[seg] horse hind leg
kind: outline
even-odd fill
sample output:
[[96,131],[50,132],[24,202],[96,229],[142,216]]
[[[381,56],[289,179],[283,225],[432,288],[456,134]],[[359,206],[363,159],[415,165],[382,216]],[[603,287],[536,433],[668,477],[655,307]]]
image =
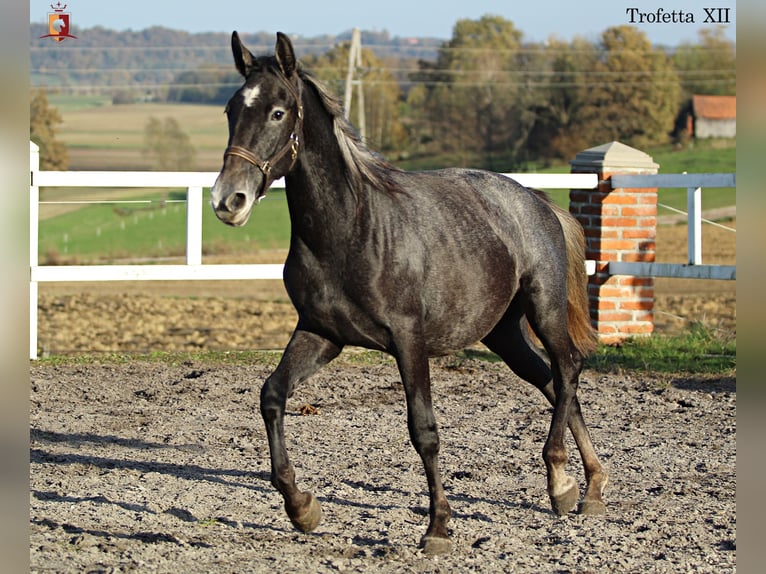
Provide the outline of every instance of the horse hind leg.
[[490,349],[499,354],[515,373],[542,390],[550,385],[554,387],[554,412],[548,436],[543,451],[543,457],[547,471],[547,489],[553,510],[557,515],[564,515],[576,507],[579,495],[576,481],[565,473],[567,457],[564,441],[564,435],[567,425],[567,411],[571,402],[572,367],[562,376],[559,365],[555,364],[550,368],[529,341],[524,331],[526,324],[520,317],[510,321],[506,318],[503,325],[498,325],[483,341]]
[[586,489],[584,497],[580,502],[578,511],[582,514],[593,515],[606,513],[606,507],[603,501],[603,494],[608,482],[608,476],[600,462],[596,453],[588,430],[583,418],[579,401],[575,395],[569,417],[569,426],[576,443],[582,459],[586,480]]
[[[568,425],[581,456],[586,480],[586,489],[585,494],[579,504],[578,512],[591,515],[606,513],[606,507],[603,501],[603,493],[608,481],[608,476],[599,460],[583,417],[579,399],[574,395],[569,414]],[[553,407],[556,402],[553,382],[551,379],[547,384],[538,387]]]
[[553,377],[552,386],[546,393],[555,408],[548,437],[543,453],[548,471],[548,488],[554,510],[559,514],[567,513],[577,501],[572,496],[571,485],[574,481],[565,474],[566,454],[564,439],[565,427],[570,427],[582,457],[588,483],[584,500],[580,508],[581,512],[598,513],[605,510],[601,496],[607,479],[595,452],[584,422],[576,394],[584,358],[574,346],[567,330],[561,328],[567,324],[566,296],[557,297],[555,291],[550,286],[547,292],[544,288],[539,290],[528,311],[529,318],[535,332],[542,342],[550,358]]
[[[531,341],[528,335],[528,323],[518,309],[513,313],[509,313],[483,341],[488,348],[500,356],[513,372],[539,389],[553,407],[557,404],[552,372],[541,353]],[[568,425],[582,458],[587,487],[585,495],[579,505],[579,511],[583,514],[599,514],[605,512],[605,506],[602,499],[604,489],[607,483],[607,475],[598,458],[583,418],[579,402],[576,395],[573,399],[568,419]],[[553,502],[554,510],[561,509],[563,513],[568,512],[576,502],[576,490],[571,490],[561,503]],[[576,366],[579,375],[580,365]]]
[[562,516],[575,508],[579,494],[576,481],[566,473],[567,453],[564,440],[569,418],[568,414],[574,397],[577,383],[578,370],[568,353],[568,336],[540,328],[534,330],[543,342],[551,360],[552,381],[555,399],[553,406],[553,413],[547,439],[543,449],[543,457],[547,471],[547,489],[554,512]]
[[[574,439],[582,460],[586,483],[586,490],[578,509],[581,514],[603,514],[607,510],[603,501],[603,493],[608,481],[608,476],[599,459],[583,416],[581,406],[576,393],[583,360],[578,351],[574,351],[570,354],[575,362],[575,374],[573,394],[569,410],[567,423]],[[544,385],[539,384],[540,380],[530,381],[537,386],[552,406],[556,407],[556,394],[554,381],[551,376]],[[527,332],[525,327],[522,332]]]

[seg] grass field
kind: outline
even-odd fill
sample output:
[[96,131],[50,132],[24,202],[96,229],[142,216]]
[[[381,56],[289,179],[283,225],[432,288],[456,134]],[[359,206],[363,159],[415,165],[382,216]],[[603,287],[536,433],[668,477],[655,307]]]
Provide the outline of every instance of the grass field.
[[[183,255],[185,242],[185,190],[85,189],[46,189],[41,190],[41,201],[69,201],[77,199],[142,200],[150,203],[136,203],[93,205],[40,205],[40,261],[54,262],[63,258],[70,261],[110,260],[128,258],[162,257]],[[215,171],[220,169],[222,152],[227,142],[227,128],[222,106],[145,103],[115,106],[104,96],[58,96],[50,95],[50,103],[59,110],[64,121],[59,136],[69,149],[71,170],[151,170],[151,159],[142,155],[144,127],[151,117],[174,117],[189,136],[196,151],[195,171]],[[257,208],[256,216],[243,230],[222,226],[207,207],[203,207],[203,253],[235,253],[286,247],[289,239],[289,221],[283,192],[274,190]],[[734,172],[736,168],[736,148],[734,142],[704,142],[691,149],[678,150],[668,147],[647,151],[660,166],[660,173],[691,173]],[[706,189],[703,193],[703,210],[736,204],[735,189]],[[685,210],[687,192],[682,189],[660,189],[659,202]],[[558,203],[564,206],[568,205],[568,191],[558,190],[550,193]],[[557,173],[569,172],[568,163],[539,171]]]
[[[158,190],[147,195],[147,190],[139,190],[122,198],[123,202],[89,205],[52,217],[46,217],[45,205],[41,206],[39,261],[51,264],[59,262],[86,263],[121,260],[183,256],[185,252],[186,212],[185,191]],[[289,220],[284,191],[273,190],[256,208],[252,222],[244,228],[234,228],[223,225],[206,205],[208,199],[203,196],[203,254],[248,253],[265,250],[286,249],[289,241]]]

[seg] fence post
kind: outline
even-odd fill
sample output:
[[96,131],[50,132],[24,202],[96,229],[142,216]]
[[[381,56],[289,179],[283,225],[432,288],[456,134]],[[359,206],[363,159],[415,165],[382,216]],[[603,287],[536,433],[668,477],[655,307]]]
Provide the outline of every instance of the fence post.
[[702,264],[702,231],[701,227],[702,219],[701,198],[702,188],[687,188],[687,209],[688,231],[687,241],[688,257],[688,263],[691,265],[697,265]]
[[648,335],[653,332],[654,282],[652,277],[611,276],[608,271],[609,261],[640,262],[655,262],[657,210],[657,189],[612,188],[610,177],[617,174],[656,174],[659,167],[648,154],[615,141],[582,151],[570,163],[572,173],[597,173],[599,180],[598,188],[591,190],[570,189],[570,211],[583,226],[586,238],[586,258],[596,260],[596,274],[590,276],[588,287],[591,317],[602,343],[616,344],[631,336]]
[[[30,140],[30,189],[29,193],[30,233],[30,246],[29,259],[31,267],[38,267],[39,218],[39,188],[36,181],[36,175],[39,170],[39,146]],[[29,358],[35,360],[38,356],[37,350],[38,314],[38,283],[30,278],[29,322],[30,338]]]
[[202,264],[202,187],[195,186],[187,188],[187,225],[186,248],[186,264],[191,265],[197,265]]

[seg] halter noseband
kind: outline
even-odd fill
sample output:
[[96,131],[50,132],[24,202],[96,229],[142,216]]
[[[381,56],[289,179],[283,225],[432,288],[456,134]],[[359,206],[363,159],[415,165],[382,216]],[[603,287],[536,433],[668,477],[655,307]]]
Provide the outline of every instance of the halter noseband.
[[272,167],[284,157],[289,152],[291,155],[291,161],[290,166],[287,171],[290,171],[296,162],[299,146],[299,133],[302,133],[303,115],[303,109],[300,92],[301,83],[299,78],[297,90],[287,78],[280,74],[278,76],[286,86],[296,101],[297,115],[293,130],[287,142],[270,158],[266,160],[262,160],[249,150],[240,146],[229,146],[224,153],[224,158],[227,156],[237,156],[247,161],[260,169],[264,176],[268,178]]

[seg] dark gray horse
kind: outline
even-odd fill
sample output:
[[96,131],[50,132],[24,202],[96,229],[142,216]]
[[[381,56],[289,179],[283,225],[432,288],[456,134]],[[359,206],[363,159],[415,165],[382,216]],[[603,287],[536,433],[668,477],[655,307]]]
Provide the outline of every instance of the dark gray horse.
[[[309,532],[319,524],[321,512],[314,494],[299,491],[286,449],[283,424],[286,401],[296,386],[338,355],[346,344],[384,351],[395,356],[405,390],[410,438],[424,465],[430,496],[430,522],[420,545],[430,554],[450,550],[447,525],[451,513],[438,469],[439,439],[432,404],[428,357],[459,350],[479,340],[500,356],[516,374],[539,388],[555,409],[543,454],[547,470],[547,488],[554,511],[561,516],[576,507],[579,493],[576,481],[566,474],[565,431],[570,428],[582,457],[587,484],[579,510],[584,513],[603,513],[602,493],[607,480],[584,423],[576,393],[583,359],[597,344],[587,306],[583,232],[577,222],[543,195],[499,174],[465,169],[417,172],[399,171],[365,147],[344,118],[338,100],[298,64],[290,40],[279,32],[274,56],[255,58],[233,32],[232,46],[235,63],[246,82],[227,103],[229,138],[222,170],[212,190],[212,206],[220,221],[241,227],[274,180],[284,175],[291,225],[290,247],[283,280],[300,319],[278,366],[262,387],[261,408],[270,447],[273,484],[283,496],[287,513],[296,528]],[[550,356],[550,368],[528,336],[530,326]]]

